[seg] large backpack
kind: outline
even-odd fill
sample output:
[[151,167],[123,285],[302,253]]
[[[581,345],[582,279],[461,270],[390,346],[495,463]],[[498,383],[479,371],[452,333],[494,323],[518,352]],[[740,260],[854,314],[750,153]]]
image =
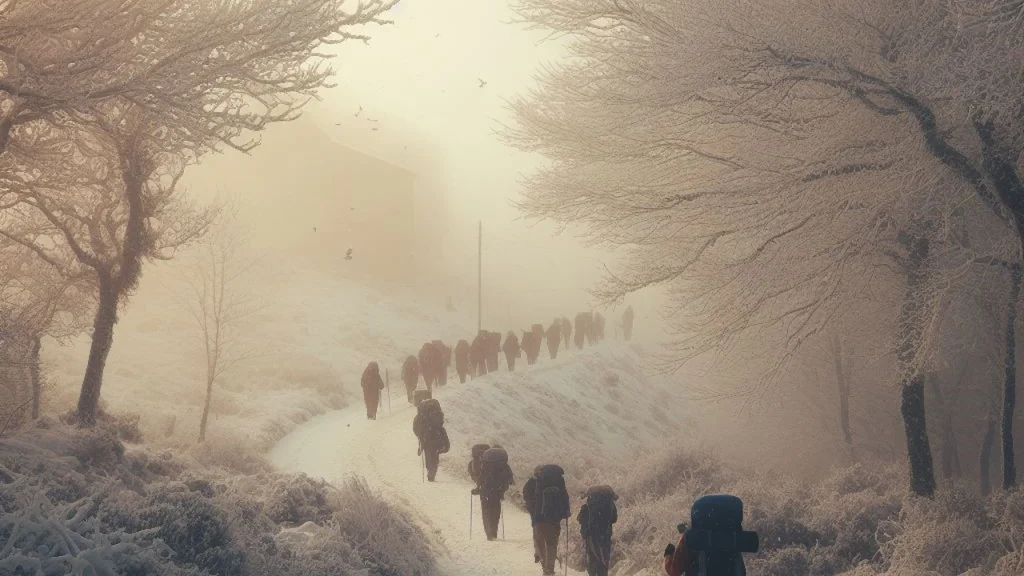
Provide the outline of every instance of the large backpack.
[[437,399],[428,398],[423,400],[418,404],[417,409],[419,415],[423,415],[423,419],[425,426],[438,428],[444,426],[444,413]]
[[450,443],[444,425],[444,414],[437,400],[432,398],[422,401],[417,407],[418,413],[414,421],[414,432],[426,446],[435,445],[441,453],[446,453],[450,448]]
[[585,493],[587,509],[587,522],[582,528],[584,534],[597,534],[603,531],[607,531],[617,520],[617,511],[615,503],[618,497],[610,486],[604,485],[590,487]]
[[744,552],[754,553],[758,551],[759,545],[757,533],[742,530],[743,510],[742,501],[737,497],[729,495],[712,495],[703,497],[694,502],[691,511],[691,527],[685,534],[686,545],[696,567],[696,575],[701,576],[742,576],[746,574],[742,556]]
[[490,449],[490,445],[486,444],[477,444],[472,446],[471,451],[471,460],[468,466],[468,471],[471,478],[478,486],[481,483],[480,476],[482,462],[481,459],[485,452]]
[[570,505],[564,479],[564,470],[559,466],[551,464],[543,466],[537,479],[537,489],[540,505],[539,510],[541,519],[546,522],[556,524],[570,516]]
[[502,495],[507,491],[511,479],[508,466],[508,456],[506,451],[499,447],[494,447],[487,450],[482,456],[482,463],[479,483],[482,491],[491,494],[498,494]]

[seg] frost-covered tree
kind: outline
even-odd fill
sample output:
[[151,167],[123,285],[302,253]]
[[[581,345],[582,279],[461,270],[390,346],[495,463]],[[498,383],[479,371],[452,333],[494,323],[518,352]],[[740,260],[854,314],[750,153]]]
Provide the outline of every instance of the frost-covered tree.
[[[24,405],[24,411],[34,419],[40,416],[43,386],[43,379],[40,355],[44,336],[62,342],[87,330],[90,310],[94,300],[89,284],[81,277],[65,278],[23,246],[0,238],[0,338],[3,358],[0,367],[8,377],[4,383],[9,393],[4,393],[4,414]],[[20,390],[19,382],[27,383],[27,390]]]
[[239,227],[232,213],[230,218],[222,219],[215,228],[199,245],[186,280],[188,292],[184,302],[185,308],[193,318],[199,331],[205,366],[205,394],[198,435],[198,442],[205,442],[214,386],[227,371],[248,357],[248,351],[241,344],[239,337],[243,322],[256,310],[245,275],[256,265],[256,260],[246,258]]
[[[925,425],[923,368],[935,316],[935,289],[946,282],[933,267],[960,218],[953,206],[982,206],[1016,242],[1004,258],[1019,262],[1024,219],[1024,194],[1015,167],[1021,136],[1019,110],[1024,81],[1012,63],[1024,46],[1021,21],[1002,1],[893,3],[877,0],[825,3],[808,0],[740,1],[519,0],[520,12],[528,23],[570,37],[568,60],[541,73],[539,87],[513,104],[519,122],[509,136],[519,147],[544,154],[551,162],[528,180],[522,206],[527,215],[583,225],[594,243],[627,247],[626,263],[597,291],[607,301],[652,284],[667,283],[676,300],[671,313],[680,337],[673,350],[677,364],[708,352],[725,353],[744,333],[772,334],[779,352],[761,384],[770,381],[804,341],[824,329],[850,293],[852,278],[871,278],[881,251],[896,250],[905,283],[900,324],[894,337],[914,492],[931,495],[935,483]],[[1012,414],[1014,399],[1008,377],[1005,404]],[[1012,434],[1003,441],[1012,450]]]
[[[89,8],[73,12],[73,21],[42,3],[6,3],[8,20],[0,32],[0,58],[5,64],[0,83],[7,100],[8,121],[0,161],[12,181],[0,191],[0,229],[6,237],[27,247],[67,276],[87,270],[99,294],[90,352],[78,405],[78,419],[87,426],[95,421],[105,363],[110,350],[118,309],[138,285],[144,259],[165,258],[204,232],[211,216],[208,211],[189,209],[176,185],[186,167],[225,146],[245,151],[258,144],[254,135],[272,123],[294,119],[304,104],[328,83],[331,71],[321,50],[326,44],[368,38],[359,31],[362,25],[377,23],[396,0],[367,0],[357,3],[340,0],[170,0],[141,0],[125,3],[113,0],[87,0]],[[46,168],[40,167],[39,155],[46,152]]]

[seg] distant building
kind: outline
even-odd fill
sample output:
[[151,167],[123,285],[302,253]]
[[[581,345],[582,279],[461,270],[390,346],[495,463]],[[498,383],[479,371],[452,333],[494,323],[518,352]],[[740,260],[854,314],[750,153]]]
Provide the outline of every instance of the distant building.
[[415,279],[414,193],[415,175],[410,171],[338,144],[311,120],[302,119],[269,129],[263,136],[263,143],[248,157],[230,153],[199,166],[201,186],[214,186],[239,198],[245,221],[254,223],[251,235],[260,249],[290,258],[299,258],[324,271],[373,284],[411,284]]

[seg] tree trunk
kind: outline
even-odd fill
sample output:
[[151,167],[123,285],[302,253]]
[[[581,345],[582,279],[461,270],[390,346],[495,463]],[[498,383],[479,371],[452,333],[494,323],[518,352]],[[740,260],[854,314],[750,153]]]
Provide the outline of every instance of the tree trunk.
[[986,429],[980,452],[979,465],[979,482],[981,494],[987,497],[991,492],[991,458],[995,440],[996,430],[996,420],[993,414],[986,418]]
[[930,378],[935,399],[941,415],[941,428],[942,432],[941,455],[942,477],[947,480],[956,477],[960,477],[961,469],[953,423],[952,412],[945,398],[941,381],[937,374],[931,373]]
[[207,426],[211,403],[212,393],[214,381],[213,377],[208,377],[204,405],[200,425],[199,438],[198,440],[200,444],[205,441]]
[[908,250],[905,266],[907,285],[899,317],[899,345],[896,351],[902,382],[901,414],[904,421],[912,490],[918,496],[932,497],[936,489],[933,462],[927,430],[924,379],[918,367],[917,356],[923,335],[926,304],[926,292],[928,276],[927,263],[929,252],[929,243],[926,238],[906,235],[902,241]]
[[109,277],[101,275],[99,285],[99,303],[95,317],[90,352],[78,403],[77,418],[80,425],[91,426],[96,423],[98,405],[105,366],[113,341],[114,327],[117,321],[117,310],[119,298],[119,292]]
[[1008,302],[1005,332],[1005,346],[1006,350],[1004,383],[1003,390],[1001,435],[1003,474],[1002,486],[1004,490],[1011,490],[1016,483],[1013,425],[1016,403],[1016,344],[1015,333],[1018,301],[1021,289],[1021,268],[1019,263],[1011,266],[1011,288]]
[[32,338],[29,370],[32,390],[32,397],[31,416],[33,420],[38,419],[40,415],[42,389],[40,360],[41,346],[41,336],[36,335]]
[[838,335],[833,335],[832,340],[834,368],[837,388],[839,408],[839,422],[842,435],[852,461],[856,463],[856,456],[854,450],[849,408],[850,385],[848,367],[844,367],[844,361],[841,342]]

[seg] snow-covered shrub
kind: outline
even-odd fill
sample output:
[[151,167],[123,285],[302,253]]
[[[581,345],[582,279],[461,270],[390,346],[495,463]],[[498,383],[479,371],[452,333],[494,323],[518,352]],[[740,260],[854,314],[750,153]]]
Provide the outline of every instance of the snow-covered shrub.
[[272,467],[266,460],[262,453],[257,450],[253,443],[235,434],[227,432],[219,432],[209,435],[205,441],[190,448],[189,452],[196,460],[205,465],[218,467],[230,472],[247,475],[272,472]]
[[307,522],[322,523],[331,518],[336,506],[329,501],[329,492],[334,489],[322,479],[313,479],[304,474],[296,476],[282,476],[268,486],[263,495],[265,512],[274,523],[293,525],[298,525]]
[[[330,575],[363,576],[398,574],[431,576],[434,572],[432,553],[425,536],[403,512],[393,508],[359,483],[349,483],[341,491],[303,477],[261,473],[233,475],[220,468],[208,468],[189,458],[167,451],[156,453],[141,446],[125,447],[110,428],[82,429],[56,425],[43,429],[27,429],[13,437],[0,440],[0,574],[172,576],[285,576]],[[297,529],[290,526],[311,520]]]
[[340,489],[339,500],[339,509],[335,515],[335,521],[344,539],[354,547],[373,575],[429,576],[437,571],[429,541],[408,513],[385,501],[361,479],[349,478]]

